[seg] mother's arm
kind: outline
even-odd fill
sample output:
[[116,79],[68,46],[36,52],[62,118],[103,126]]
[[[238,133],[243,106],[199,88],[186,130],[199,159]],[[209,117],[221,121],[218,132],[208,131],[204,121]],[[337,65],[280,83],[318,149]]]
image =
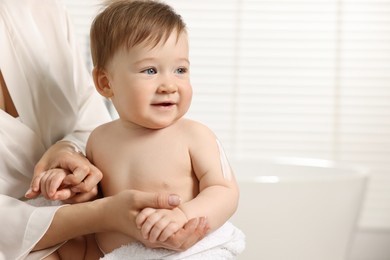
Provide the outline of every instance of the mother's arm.
[[[75,237],[98,232],[112,231],[121,232],[134,237],[140,237],[140,231],[136,227],[135,222],[135,218],[141,208],[145,207],[164,208],[171,208],[178,205],[180,201],[178,197],[173,195],[149,193],[132,190],[127,190],[113,196],[100,199],[93,201],[65,206],[58,209],[48,230],[34,248],[34,250],[44,249]],[[185,227],[174,235],[164,243],[159,242],[154,244],[147,244],[151,247],[162,247],[180,251],[188,248],[204,237],[208,229],[207,221],[203,218],[190,220]]]
[[[112,231],[121,232],[129,236],[135,237],[150,247],[162,247],[180,251],[188,248],[204,237],[209,228],[206,220],[202,218],[190,220],[186,226],[164,242],[149,243],[148,241],[143,241],[140,230],[136,227],[135,219],[140,210],[146,207],[159,208],[172,208],[180,204],[180,199],[176,196],[164,194],[149,193],[133,190],[127,190],[113,196],[87,202],[82,202],[96,195],[96,185],[102,177],[101,172],[84,157],[74,150],[70,142],[60,142],[53,145],[44,155],[35,168],[31,189],[25,196],[31,198],[36,196],[42,191],[39,186],[43,172],[55,168],[64,170],[70,173],[66,177],[70,184],[68,188],[61,189],[51,196],[60,195],[54,199],[66,200],[80,203],[61,207],[56,211],[48,229],[40,240],[35,246],[34,250],[44,249],[79,236],[100,232]],[[72,190],[75,186],[79,192],[75,197]],[[50,188],[43,193],[49,194]]]

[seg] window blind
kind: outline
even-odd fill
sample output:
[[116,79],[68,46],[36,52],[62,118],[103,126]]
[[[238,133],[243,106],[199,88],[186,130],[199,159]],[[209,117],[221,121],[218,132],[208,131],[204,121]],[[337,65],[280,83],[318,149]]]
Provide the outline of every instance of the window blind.
[[[357,164],[369,167],[372,175],[360,221],[361,228],[390,229],[390,0],[267,0],[230,0],[198,1],[167,0],[182,15],[187,24],[190,38],[191,78],[194,91],[193,103],[187,116],[205,123],[216,133],[223,143],[229,157],[242,158],[246,157],[283,156],[319,158]],[[74,19],[81,43],[88,50],[88,34],[91,18],[96,10],[97,0],[80,1],[64,0]],[[89,61],[89,51],[84,51]]]

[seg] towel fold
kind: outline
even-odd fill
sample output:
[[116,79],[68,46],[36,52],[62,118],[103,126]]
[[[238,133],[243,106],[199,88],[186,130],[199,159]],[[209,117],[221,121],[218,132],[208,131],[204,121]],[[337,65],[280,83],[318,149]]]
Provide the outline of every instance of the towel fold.
[[178,252],[165,249],[150,249],[137,242],[126,245],[116,249],[110,253],[105,255],[101,260],[120,260],[124,259],[131,260],[153,260],[158,259],[177,260],[181,259],[192,260],[202,259],[203,260],[224,260],[235,259],[245,248],[245,236],[242,231],[229,222],[227,222],[221,227],[208,235],[189,249],[183,252]]

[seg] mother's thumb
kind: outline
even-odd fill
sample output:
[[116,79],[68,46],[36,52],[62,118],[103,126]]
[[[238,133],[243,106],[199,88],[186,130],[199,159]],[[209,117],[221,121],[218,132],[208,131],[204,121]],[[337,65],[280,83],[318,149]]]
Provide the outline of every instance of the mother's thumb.
[[141,192],[140,194],[136,194],[138,195],[138,199],[136,199],[136,202],[139,209],[142,209],[147,207],[163,209],[170,209],[176,207],[181,204],[181,197],[175,194],[155,193],[149,193]]

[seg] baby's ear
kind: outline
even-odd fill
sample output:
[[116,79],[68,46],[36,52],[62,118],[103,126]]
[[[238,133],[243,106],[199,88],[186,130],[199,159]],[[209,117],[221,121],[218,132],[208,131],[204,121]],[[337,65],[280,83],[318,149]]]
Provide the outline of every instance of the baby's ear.
[[96,90],[103,96],[107,98],[111,98],[113,96],[113,92],[110,85],[107,73],[105,70],[101,69],[99,69],[95,67],[92,72],[93,76],[93,78]]

